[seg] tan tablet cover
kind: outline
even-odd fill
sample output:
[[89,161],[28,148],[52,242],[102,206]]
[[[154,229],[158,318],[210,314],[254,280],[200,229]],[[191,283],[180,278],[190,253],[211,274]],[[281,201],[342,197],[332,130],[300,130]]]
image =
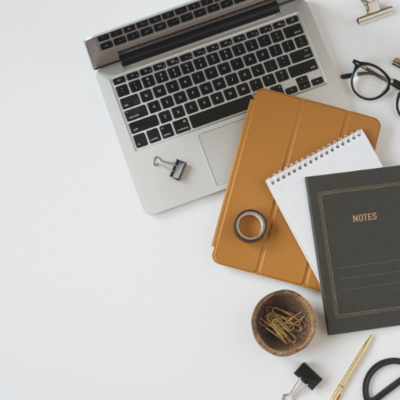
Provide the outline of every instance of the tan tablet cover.
[[[267,186],[265,180],[286,166],[312,153],[335,140],[362,128],[375,149],[380,131],[380,124],[378,120],[367,116],[303,99],[268,90],[263,89],[258,91],[249,106],[234,162],[216,230],[212,244],[214,248],[213,257],[217,263],[320,291],[320,286],[285,220],[277,207]],[[239,240],[233,229],[235,219],[239,213],[248,209],[257,210],[263,214],[267,221],[268,227],[265,236],[259,241],[250,243]]]

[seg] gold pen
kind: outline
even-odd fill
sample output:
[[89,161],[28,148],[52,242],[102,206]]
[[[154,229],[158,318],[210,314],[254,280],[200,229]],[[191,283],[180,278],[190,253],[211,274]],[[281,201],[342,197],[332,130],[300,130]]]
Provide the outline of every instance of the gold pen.
[[331,400],[338,400],[341,396],[343,392],[343,390],[347,382],[356,368],[367,349],[368,348],[373,337],[373,335],[371,335],[362,347],[351,365],[337,388],[333,394],[331,398]]

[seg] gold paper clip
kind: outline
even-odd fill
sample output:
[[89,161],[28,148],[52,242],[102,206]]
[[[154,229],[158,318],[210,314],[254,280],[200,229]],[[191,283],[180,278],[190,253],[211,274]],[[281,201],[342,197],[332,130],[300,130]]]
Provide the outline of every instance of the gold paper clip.
[[364,16],[357,19],[358,25],[363,25],[393,14],[395,9],[392,7],[381,8],[379,0],[360,0],[365,7],[367,11],[367,15]]

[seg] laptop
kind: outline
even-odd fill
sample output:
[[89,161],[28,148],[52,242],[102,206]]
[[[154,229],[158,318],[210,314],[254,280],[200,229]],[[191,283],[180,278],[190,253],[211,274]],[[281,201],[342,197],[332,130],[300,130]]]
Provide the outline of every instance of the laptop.
[[[225,189],[228,181],[249,101],[259,89],[270,89],[339,107],[350,109],[348,101],[321,37],[308,5],[304,0],[201,0],[187,3],[175,8],[158,12],[146,18],[98,34],[85,41],[93,68],[98,70],[97,79],[144,210],[147,214],[155,214]],[[172,169],[177,159],[186,163],[179,180],[171,177],[168,168]],[[160,168],[159,159],[172,163]]]

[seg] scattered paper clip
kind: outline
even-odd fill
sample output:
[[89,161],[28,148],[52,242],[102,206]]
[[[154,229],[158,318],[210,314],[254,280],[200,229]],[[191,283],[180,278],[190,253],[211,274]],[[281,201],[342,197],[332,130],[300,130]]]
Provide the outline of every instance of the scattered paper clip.
[[[171,171],[170,175],[173,179],[180,180],[181,177],[184,170],[186,166],[186,162],[177,159],[175,163],[166,161],[161,159],[158,155],[153,160],[153,165],[156,166],[160,166],[170,171]],[[174,167],[170,168],[163,164],[169,164],[173,166]]]

